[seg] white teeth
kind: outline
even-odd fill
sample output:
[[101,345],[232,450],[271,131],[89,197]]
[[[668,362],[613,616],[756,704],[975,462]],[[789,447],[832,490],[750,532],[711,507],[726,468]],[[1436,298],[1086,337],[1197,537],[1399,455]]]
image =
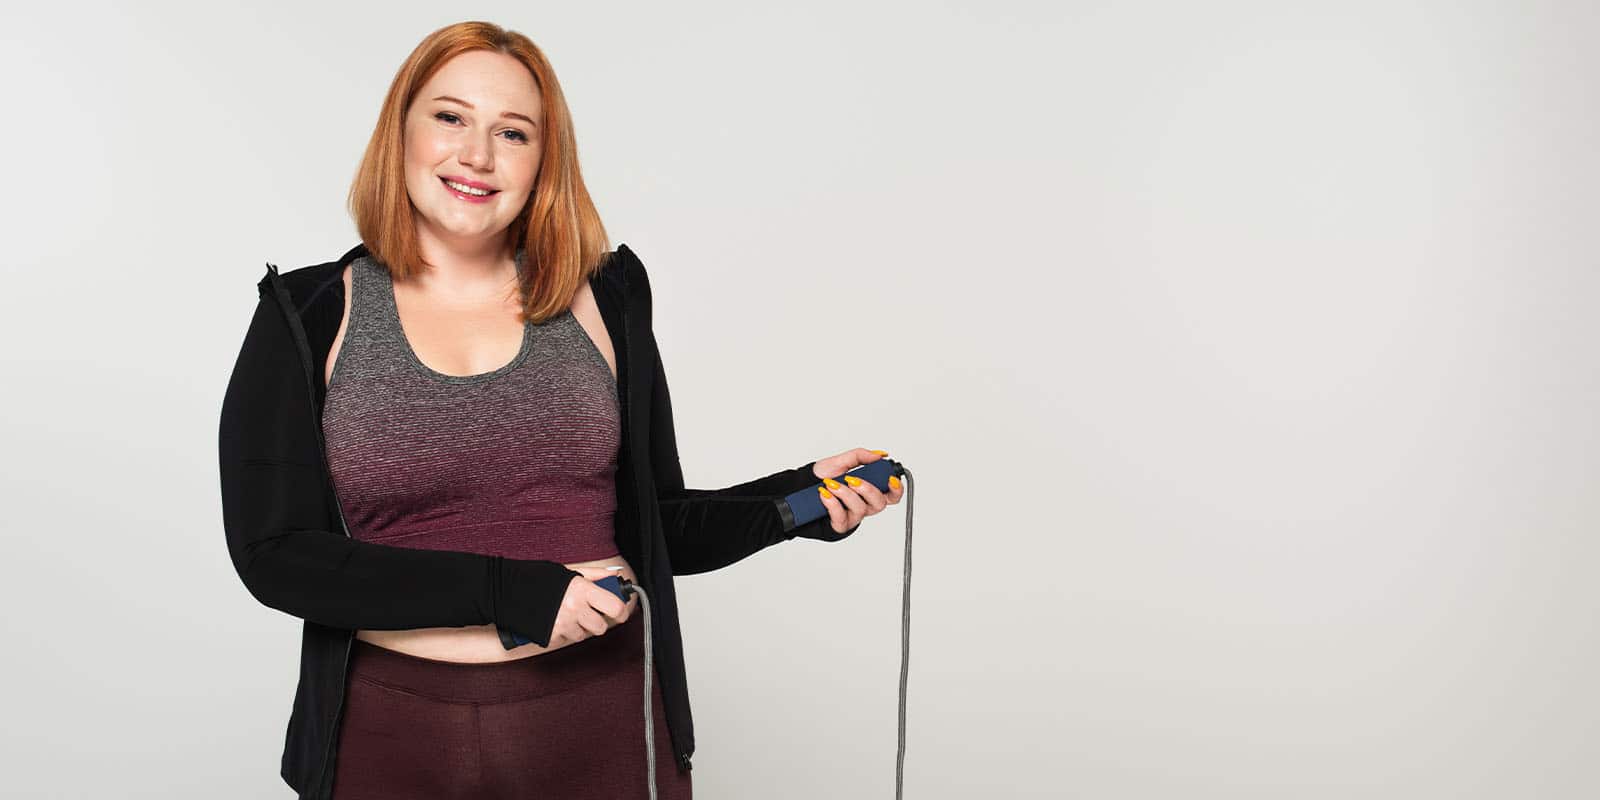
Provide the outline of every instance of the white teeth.
[[446,179],[441,179],[450,187],[460,192],[476,196],[485,196],[491,193],[489,190],[478,189],[466,186]]

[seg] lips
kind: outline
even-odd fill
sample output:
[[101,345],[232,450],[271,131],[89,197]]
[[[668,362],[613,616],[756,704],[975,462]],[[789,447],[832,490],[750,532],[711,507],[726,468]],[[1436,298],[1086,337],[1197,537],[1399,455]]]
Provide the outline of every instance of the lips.
[[[472,201],[487,201],[500,191],[479,182],[452,178],[447,178],[440,176],[440,182],[453,195],[461,199]],[[485,190],[487,194],[475,194],[461,191],[450,184],[454,183],[476,189]]]
[[443,174],[439,179],[446,182],[446,187],[449,184],[460,184],[471,189],[481,189],[490,194],[496,194],[499,190],[483,182],[473,181],[469,181],[465,178],[457,178],[451,174]]

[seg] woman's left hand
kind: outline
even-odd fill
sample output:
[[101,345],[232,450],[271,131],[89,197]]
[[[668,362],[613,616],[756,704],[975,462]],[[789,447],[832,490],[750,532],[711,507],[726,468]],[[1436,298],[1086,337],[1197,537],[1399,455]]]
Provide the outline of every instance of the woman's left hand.
[[888,506],[899,502],[904,492],[904,485],[896,476],[889,477],[890,491],[886,494],[870,483],[853,476],[846,476],[843,482],[833,479],[861,465],[875,462],[888,454],[884,451],[855,448],[839,454],[816,460],[813,467],[814,474],[826,484],[825,488],[818,491],[821,501],[828,511],[834,533],[842,534],[859,524],[866,517],[881,512]]

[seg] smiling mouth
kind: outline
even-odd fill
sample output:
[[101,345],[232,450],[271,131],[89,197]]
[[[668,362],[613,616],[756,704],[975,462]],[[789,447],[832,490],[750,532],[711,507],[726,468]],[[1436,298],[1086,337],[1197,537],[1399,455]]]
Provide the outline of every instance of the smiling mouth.
[[469,187],[440,177],[442,183],[452,190],[463,194],[475,197],[486,197],[498,193],[499,190],[488,190]]

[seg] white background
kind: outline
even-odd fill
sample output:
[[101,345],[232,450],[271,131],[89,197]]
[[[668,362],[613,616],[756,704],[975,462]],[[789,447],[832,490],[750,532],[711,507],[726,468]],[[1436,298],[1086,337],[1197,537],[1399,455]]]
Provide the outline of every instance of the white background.
[[[529,34],[554,62],[575,116],[584,173],[610,233],[647,263],[689,485],[720,487],[858,446],[883,449],[912,468],[917,488],[907,798],[1576,798],[1600,795],[1597,494],[1597,75],[1600,15],[1592,3],[484,3],[54,4],[4,11],[3,448],[6,548],[0,562],[8,797],[289,798],[277,770],[297,672],[300,620],[255,603],[231,568],[222,533],[216,445],[219,404],[268,260],[285,269],[336,258],[357,241],[343,201],[393,71],[427,32],[457,20],[484,18]],[[798,540],[678,584],[698,744],[694,777],[697,798],[893,797],[904,502],[837,545]]]

